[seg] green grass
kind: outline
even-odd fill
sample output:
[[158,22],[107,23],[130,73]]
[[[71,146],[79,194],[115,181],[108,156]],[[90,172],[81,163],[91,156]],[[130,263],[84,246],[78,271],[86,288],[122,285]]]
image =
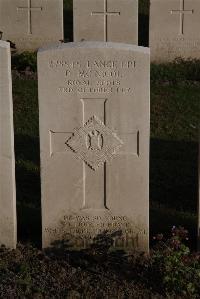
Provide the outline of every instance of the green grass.
[[27,135],[33,137],[38,137],[39,135],[38,126],[38,108],[37,85],[37,81],[35,80],[16,79],[13,81],[14,103],[14,107],[15,111],[14,116],[14,122],[16,123],[16,127],[15,131],[16,135]]
[[184,84],[179,84],[167,86],[159,84],[161,85],[152,85],[151,90],[151,138],[158,138],[164,140],[187,141],[197,141],[198,135],[198,128],[200,113],[199,115],[200,91],[200,83],[196,86]]
[[20,240],[29,240],[35,242],[36,244],[40,244],[41,236],[41,225],[40,190],[39,145],[38,113],[37,82],[36,80],[14,79],[13,83],[14,105],[15,146],[16,166],[17,203],[18,221],[18,236]]
[[189,239],[189,246],[194,250],[196,249],[197,243],[196,234],[197,236],[197,214],[195,213],[184,211],[179,210],[172,207],[167,207],[163,204],[158,204],[154,202],[151,202],[150,211],[150,244],[152,247],[153,237],[158,233],[169,234],[173,226],[179,227],[180,226],[187,228],[188,229],[190,238]]
[[152,84],[151,93],[151,163],[150,190],[151,200],[170,206],[177,209],[185,210],[195,212],[197,205],[197,188],[198,146],[198,130],[200,115],[200,84],[196,85],[179,84],[165,86],[164,84],[156,85]]

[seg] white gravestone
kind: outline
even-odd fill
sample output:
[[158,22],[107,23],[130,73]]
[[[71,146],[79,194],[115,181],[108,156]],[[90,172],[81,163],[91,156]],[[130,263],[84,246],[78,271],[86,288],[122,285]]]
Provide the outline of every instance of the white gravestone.
[[187,58],[200,58],[200,33],[198,29],[200,25],[200,0],[169,0],[165,1],[161,0],[151,0],[150,11],[150,37],[151,59],[154,62],[164,62],[173,61],[176,57]]
[[59,40],[63,40],[63,0],[0,0],[0,31],[3,32],[2,39],[5,40],[9,40],[13,42],[18,50],[35,50],[43,46],[54,43],[59,42]]
[[0,245],[4,245],[10,248],[15,248],[16,246],[16,200],[15,177],[15,169],[14,146],[13,121],[12,93],[11,71],[11,67],[10,48],[9,43],[0,41]]
[[130,250],[134,249],[148,251],[148,244],[149,226],[148,222],[149,206],[149,180],[148,176],[149,168],[149,85],[150,77],[149,70],[150,60],[149,49],[125,44],[97,42],[67,43],[59,46],[39,50],[38,59],[39,104],[40,120],[41,169],[42,199],[43,247],[48,247],[54,240],[69,239],[74,248],[86,248],[95,236],[107,230],[111,232],[122,231],[122,236],[116,238],[114,247]]
[[74,41],[92,41],[119,42],[131,44],[138,44],[138,0],[73,0],[74,22]]

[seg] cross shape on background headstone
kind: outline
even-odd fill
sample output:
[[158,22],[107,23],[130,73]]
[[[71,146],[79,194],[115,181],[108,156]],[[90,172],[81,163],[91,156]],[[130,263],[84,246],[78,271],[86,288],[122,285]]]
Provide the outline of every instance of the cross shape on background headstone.
[[104,18],[104,41],[107,42],[108,40],[108,17],[111,16],[120,16],[120,12],[108,12],[107,1],[109,0],[104,0],[104,11],[102,12],[92,12],[91,15],[93,16],[97,15],[95,16],[103,16]]
[[187,14],[193,14],[194,12],[194,10],[185,10],[185,3],[184,1],[186,0],[180,0],[180,10],[171,10],[171,14],[179,14],[180,16],[180,34],[183,35],[184,33],[184,15]]
[[[107,149],[104,143],[104,133],[101,137],[101,124],[99,130],[92,129],[93,122],[91,124],[91,128],[84,127],[87,125],[87,121],[93,119],[93,115],[98,115],[97,124],[98,126],[98,118],[102,123],[102,130],[108,130],[108,138],[112,131],[106,127],[106,103],[107,99],[101,98],[88,98],[86,99],[81,99],[83,107],[83,127],[82,127],[74,132],[60,132],[50,131],[50,155],[52,158],[54,154],[58,153],[71,154],[69,153],[75,154],[80,157],[84,151],[91,150],[101,152],[105,149],[105,156],[107,155],[108,147]],[[105,159],[101,165],[95,169],[91,167],[83,157],[83,200],[82,209],[108,209],[106,199],[106,185],[107,159]],[[117,141],[121,142],[121,149],[118,145],[115,155],[133,155],[137,157],[139,156],[139,131],[124,133],[119,134],[122,141],[116,135]],[[74,138],[75,134],[80,131],[84,130],[85,144],[83,151],[83,143],[79,141],[81,136],[79,135],[75,142],[77,146],[78,151],[73,151],[73,146],[71,147],[69,140]],[[94,156],[96,156],[99,161],[102,157],[94,152]],[[92,136],[93,141],[87,139]],[[81,155],[78,152],[80,147]],[[115,134],[114,137],[112,136],[114,143]]]
[[42,11],[42,7],[32,7],[32,0],[28,0],[28,4],[27,7],[17,7],[17,11],[27,11],[28,15],[28,34],[32,34],[32,12]]

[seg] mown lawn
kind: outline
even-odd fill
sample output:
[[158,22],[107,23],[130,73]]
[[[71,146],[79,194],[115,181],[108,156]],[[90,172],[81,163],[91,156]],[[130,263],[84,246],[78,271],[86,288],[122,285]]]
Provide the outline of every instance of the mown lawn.
[[151,143],[150,176],[151,229],[153,234],[156,230],[165,231],[174,225],[182,225],[188,228],[195,241],[197,222],[197,201],[198,153],[198,126],[200,118],[200,84],[188,84],[188,82],[179,82],[176,84],[169,85],[163,84],[152,84],[151,91]]

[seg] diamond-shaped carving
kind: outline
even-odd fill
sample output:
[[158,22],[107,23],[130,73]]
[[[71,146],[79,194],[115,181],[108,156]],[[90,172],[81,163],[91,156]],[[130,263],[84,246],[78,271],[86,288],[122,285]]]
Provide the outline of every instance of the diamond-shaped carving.
[[75,153],[76,153],[78,158],[83,160],[88,166],[94,170],[96,170],[99,166],[104,164],[104,162],[109,162],[117,152],[117,150],[124,144],[117,135],[100,121],[97,116],[93,116],[83,125],[85,126],[78,128],[80,129],[75,129],[71,137],[66,141],[66,145]]

